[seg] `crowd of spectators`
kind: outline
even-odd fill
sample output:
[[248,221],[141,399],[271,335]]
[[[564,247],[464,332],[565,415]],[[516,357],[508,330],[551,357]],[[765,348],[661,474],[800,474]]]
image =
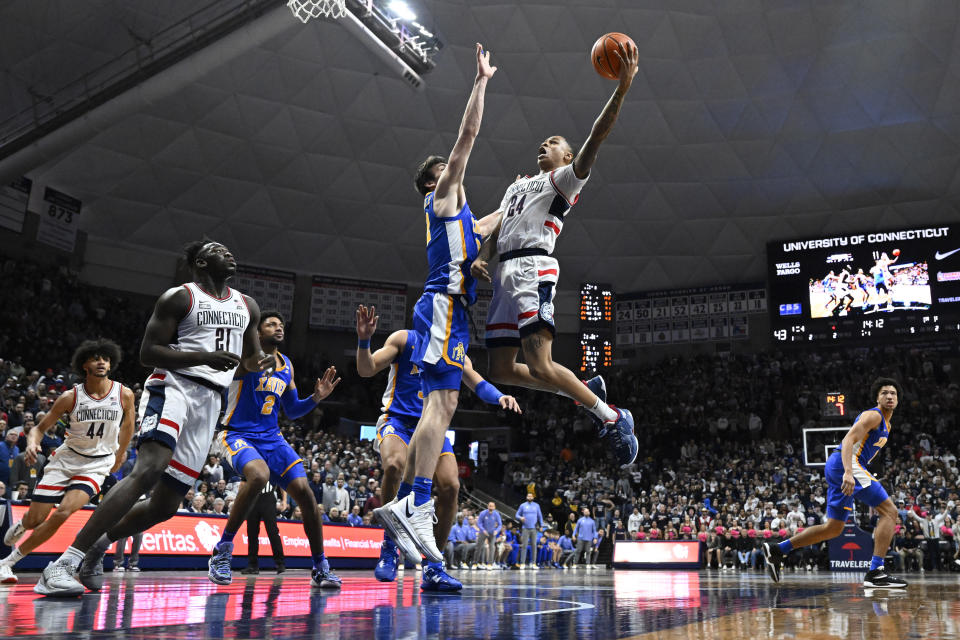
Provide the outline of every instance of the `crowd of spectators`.
[[[866,396],[872,379],[880,374],[897,378],[904,388],[888,445],[872,467],[898,506],[901,516],[893,547],[897,561],[926,569],[953,568],[960,538],[957,451],[957,415],[960,408],[956,345],[925,347],[899,346],[731,353],[670,358],[631,369],[616,369],[606,374],[609,399],[635,413],[641,455],[628,469],[617,469],[597,440],[591,416],[557,395],[517,390],[524,416],[498,416],[498,421],[515,426],[508,464],[492,468],[507,502],[517,504],[529,492],[540,513],[531,527],[527,508],[503,515],[500,524],[490,529],[481,512],[463,509],[448,544],[451,566],[558,566],[607,560],[613,539],[699,539],[705,543],[708,564],[722,568],[758,567],[760,541],[778,541],[824,518],[825,487],[821,467],[804,465],[803,429],[822,426],[821,401],[824,391],[844,391],[849,412],[874,405]],[[9,303],[0,313],[7,329],[0,338],[0,495],[15,499],[27,498],[43,470],[43,457],[32,467],[24,462],[25,436],[42,418],[58,395],[79,379],[65,367],[73,348],[83,339],[103,334],[123,346],[126,362],[115,375],[139,393],[144,373],[135,356],[149,307],[77,282],[75,273],[6,260],[0,289]],[[341,416],[322,406],[296,425],[281,418],[281,430],[301,456],[325,522],[370,525],[372,509],[380,505],[381,468],[372,443],[334,433]],[[195,487],[184,500],[183,511],[228,514],[242,479],[213,451]],[[353,378],[347,366],[338,393],[373,407],[382,387]],[[790,556],[790,566],[824,569],[825,551],[821,545]],[[279,517],[297,519],[299,506],[277,492]],[[47,455],[63,441],[62,425],[46,435],[42,448]],[[304,366],[306,377],[328,364],[316,357]],[[860,524],[869,531],[877,514],[860,510]],[[466,408],[485,405],[463,393],[461,404]],[[136,455],[134,450],[119,475],[129,471]],[[124,315],[106,312],[121,306],[131,312]],[[833,425],[850,425],[853,412]]]

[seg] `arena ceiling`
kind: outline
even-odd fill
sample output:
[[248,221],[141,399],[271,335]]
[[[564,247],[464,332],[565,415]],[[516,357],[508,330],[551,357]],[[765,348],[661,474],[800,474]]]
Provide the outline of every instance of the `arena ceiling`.
[[[418,283],[424,276],[423,219],[411,172],[423,156],[451,149],[474,73],[473,42],[482,41],[500,69],[489,84],[483,126],[468,169],[468,194],[475,212],[493,211],[514,174],[534,172],[537,145],[555,132],[581,142],[614,86],[593,73],[587,54],[596,36],[613,30],[629,33],[640,47],[640,70],[617,125],[557,246],[565,289],[587,280],[612,282],[619,291],[765,280],[765,242],[867,229],[892,229],[960,219],[960,35],[956,0],[787,1],[733,0],[411,0],[411,4],[446,44],[423,92],[415,92],[337,23],[290,23],[263,44],[237,52],[170,95],[158,95],[26,173],[84,200],[83,228],[92,236],[122,245],[171,249],[204,233],[228,243],[244,262],[305,272]],[[143,38],[186,15],[192,3],[17,1],[0,7],[3,115],[46,85],[55,85],[129,47],[133,33]]]

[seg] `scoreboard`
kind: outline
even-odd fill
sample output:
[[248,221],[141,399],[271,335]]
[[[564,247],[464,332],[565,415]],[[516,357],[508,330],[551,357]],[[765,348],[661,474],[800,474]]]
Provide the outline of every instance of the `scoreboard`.
[[771,336],[775,343],[898,341],[913,338],[956,338],[960,329],[960,225],[945,225],[888,231],[874,231],[801,240],[771,242],[767,246]]
[[835,391],[830,391],[821,394],[821,416],[824,418],[842,418],[846,416],[846,393]]
[[600,283],[583,283],[580,289],[580,303],[579,307],[580,329],[579,333],[580,351],[580,364],[579,369],[582,374],[589,374],[613,365],[614,333],[614,295],[611,285]]

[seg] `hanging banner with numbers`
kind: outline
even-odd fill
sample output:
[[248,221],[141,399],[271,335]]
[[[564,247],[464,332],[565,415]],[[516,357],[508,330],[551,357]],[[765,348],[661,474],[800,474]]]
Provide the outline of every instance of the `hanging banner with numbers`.
[[16,232],[22,232],[32,185],[32,181],[24,176],[0,188],[0,227],[6,228]]
[[230,282],[233,287],[256,300],[261,311],[272,310],[278,310],[289,324],[293,317],[294,296],[296,281],[296,273],[260,267],[246,266],[238,266],[235,276]]
[[383,333],[405,328],[407,323],[406,302],[407,286],[403,284],[332,277],[313,276],[309,320],[310,328],[318,329],[352,331],[356,326],[356,312],[358,305],[375,306],[379,320],[378,327]]
[[82,204],[80,200],[47,186],[44,193],[37,240],[66,252],[74,252],[78,227]]

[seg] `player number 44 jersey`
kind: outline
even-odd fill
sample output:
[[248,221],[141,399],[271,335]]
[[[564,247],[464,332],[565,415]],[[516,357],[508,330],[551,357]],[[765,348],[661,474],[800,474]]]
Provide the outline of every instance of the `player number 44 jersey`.
[[502,221],[497,250],[500,254],[521,249],[536,248],[543,249],[552,254],[556,240],[562,230],[564,218],[579,198],[579,194],[588,179],[580,179],[575,175],[572,163],[551,171],[520,179],[508,188],[501,203]]
[[106,396],[98,398],[87,393],[82,383],[74,387],[75,395],[74,405],[69,414],[69,425],[66,441],[67,446],[79,453],[90,456],[101,456],[115,453],[118,443],[119,431],[123,416],[123,410],[121,401],[122,385],[114,381]]

